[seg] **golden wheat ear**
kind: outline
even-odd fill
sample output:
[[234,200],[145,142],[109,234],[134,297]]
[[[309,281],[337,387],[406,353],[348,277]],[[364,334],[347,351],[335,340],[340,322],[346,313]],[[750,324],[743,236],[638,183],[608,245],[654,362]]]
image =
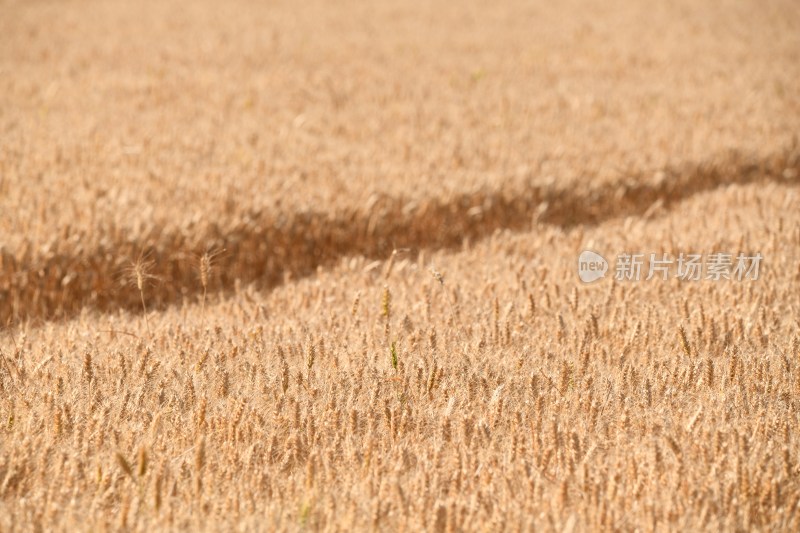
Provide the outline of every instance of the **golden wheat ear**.
[[128,282],[138,290],[140,297],[147,331],[149,336],[152,338],[145,299],[144,291],[149,282],[153,280],[158,280],[158,276],[151,274],[156,262],[150,259],[151,252],[145,254],[142,250],[136,260],[131,262],[130,266],[126,270]]
[[198,257],[198,276],[203,290],[201,304],[201,313],[203,317],[203,321],[205,321],[205,315],[206,299],[212,273],[215,266],[215,262],[218,257],[226,251],[223,247],[222,249],[214,249],[206,250],[203,254]]

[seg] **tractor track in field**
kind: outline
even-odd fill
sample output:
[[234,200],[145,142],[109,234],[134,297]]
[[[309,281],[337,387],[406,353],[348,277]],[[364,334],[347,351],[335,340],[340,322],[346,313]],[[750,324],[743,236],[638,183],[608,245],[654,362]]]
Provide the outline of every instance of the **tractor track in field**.
[[486,190],[414,203],[402,198],[376,197],[369,207],[323,212],[273,213],[251,209],[229,224],[208,224],[200,234],[188,236],[182,231],[154,227],[145,239],[131,239],[120,229],[100,247],[80,249],[75,253],[62,250],[35,258],[17,257],[0,247],[0,323],[6,324],[71,317],[87,307],[101,312],[142,311],[139,293],[125,277],[131,260],[144,251],[153,263],[152,275],[158,282],[145,290],[150,311],[187,300],[195,301],[203,291],[198,278],[198,258],[209,249],[226,250],[217,256],[210,292],[231,291],[238,284],[253,284],[259,289],[269,289],[289,280],[306,276],[347,256],[388,257],[393,248],[408,248],[415,252],[425,249],[451,249],[501,230],[524,231],[539,223],[567,227],[598,224],[617,217],[650,216],[694,195],[720,187],[777,181],[795,187],[800,181],[800,149],[796,143],[766,159],[756,159],[734,151],[701,163],[679,165],[652,175],[632,175],[628,179],[583,191],[560,190],[551,186],[533,186],[520,190]]

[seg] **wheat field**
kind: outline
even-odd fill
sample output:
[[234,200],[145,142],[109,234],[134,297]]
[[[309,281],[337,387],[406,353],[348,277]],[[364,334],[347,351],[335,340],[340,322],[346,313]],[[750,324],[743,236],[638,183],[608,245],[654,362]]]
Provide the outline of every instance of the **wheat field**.
[[[1,0],[0,30],[0,531],[798,531],[800,526],[800,9],[793,1],[650,2],[627,1],[369,2],[164,2]],[[679,280],[674,275],[645,280],[617,280],[613,263],[604,279],[585,284],[577,275],[582,250],[595,250],[612,262],[620,254],[729,253],[763,257],[757,278]]]

